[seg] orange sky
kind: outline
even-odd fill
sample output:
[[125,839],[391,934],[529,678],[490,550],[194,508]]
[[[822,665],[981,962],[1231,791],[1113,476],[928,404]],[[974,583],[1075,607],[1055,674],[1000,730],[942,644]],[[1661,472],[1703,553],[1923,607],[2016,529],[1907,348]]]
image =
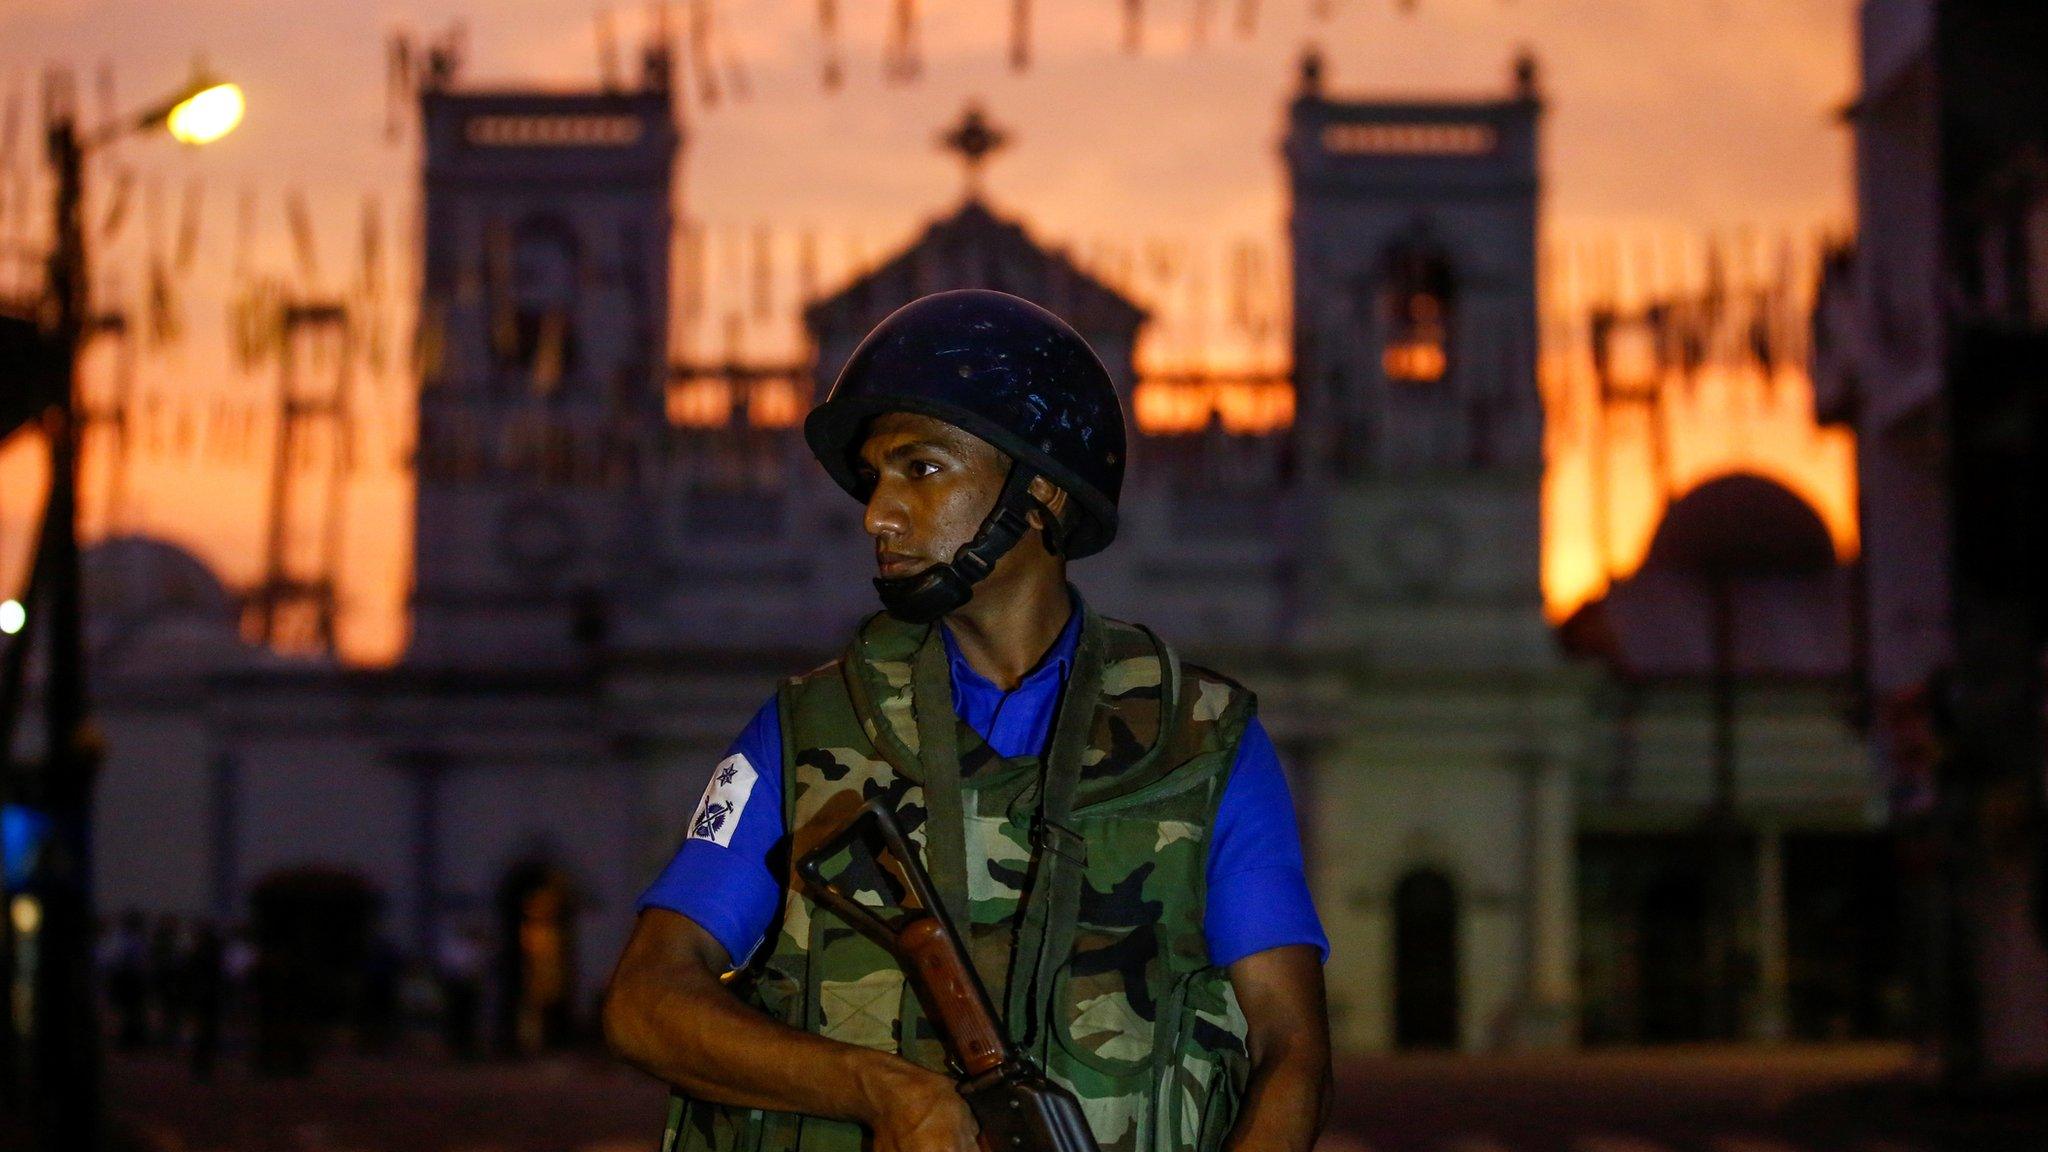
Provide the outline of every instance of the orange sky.
[[[1021,76],[1005,67],[1007,19],[997,5],[925,0],[920,83],[887,87],[879,69],[888,5],[841,4],[848,82],[836,96],[819,91],[815,4],[798,0],[728,0],[718,6],[719,55],[741,59],[752,98],[686,109],[683,208],[720,244],[768,223],[782,246],[802,228],[818,235],[826,286],[855,262],[884,255],[959,194],[958,163],[931,147],[932,135],[977,96],[1016,139],[989,170],[990,197],[1045,239],[1074,245],[1132,236],[1216,252],[1246,241],[1280,254],[1285,192],[1276,145],[1301,46],[1323,44],[1335,92],[1498,93],[1517,46],[1538,52],[1551,102],[1545,141],[1546,235],[1555,246],[1618,235],[1678,236],[1750,225],[1769,235],[1842,228],[1849,215],[1848,139],[1833,115],[1854,89],[1853,0],[1425,0],[1407,17],[1389,0],[1333,0],[1329,21],[1313,20],[1306,3],[1264,3],[1254,37],[1234,35],[1235,6],[1216,4],[1206,45],[1190,44],[1191,3],[1149,3],[1143,55],[1121,54],[1118,3],[1036,0],[1035,67]],[[124,108],[181,82],[196,51],[246,87],[251,112],[242,131],[204,152],[139,141],[100,161],[102,177],[127,166],[136,175],[128,218],[103,253],[117,292],[134,297],[151,234],[170,246],[190,183],[202,184],[198,255],[181,282],[186,338],[140,358],[135,387],[163,413],[257,412],[271,402],[272,375],[234,370],[221,317],[236,276],[238,201],[254,195],[249,267],[289,275],[295,263],[281,205],[288,189],[303,193],[316,229],[322,287],[350,280],[365,194],[376,197],[387,235],[400,234],[414,195],[411,141],[384,142],[383,36],[400,25],[431,32],[456,16],[470,21],[470,78],[587,85],[597,74],[591,7],[522,0],[483,4],[222,0],[50,0],[0,10],[0,93],[33,96],[40,69],[55,61],[80,66],[89,109],[97,63],[110,60]],[[195,431],[166,414],[136,457],[119,526],[163,534],[195,548],[233,582],[255,576],[266,449],[262,437],[195,454],[180,447]],[[400,645],[409,491],[397,466],[408,410],[401,356],[363,383],[364,469],[351,495],[344,651],[356,660],[388,659]],[[1845,552],[1853,547],[1848,441],[1810,428],[1803,382],[1790,381],[1772,404],[1730,408],[1752,389],[1704,389],[1683,424],[1677,471],[1682,482],[1740,462],[1779,474],[1821,508]],[[1584,437],[1555,439],[1546,511],[1546,593],[1556,613],[1599,587],[1588,531]],[[0,453],[0,588],[17,586],[39,482],[31,444]],[[1617,554],[1632,557],[1650,528],[1651,501],[1639,482],[1616,497]],[[24,129],[0,169],[0,239],[20,230],[17,175],[35,136]],[[645,18],[639,6],[617,6],[613,22],[628,62]],[[749,329],[750,351],[788,347],[786,322]],[[403,258],[385,276],[394,301],[408,294]],[[1624,449],[1613,458],[1624,480],[1644,467]],[[385,327],[402,341],[407,317],[394,304]],[[0,261],[0,293],[17,283],[20,269]],[[26,228],[39,228],[41,189],[34,188]],[[1170,359],[1194,355],[1181,337]]]

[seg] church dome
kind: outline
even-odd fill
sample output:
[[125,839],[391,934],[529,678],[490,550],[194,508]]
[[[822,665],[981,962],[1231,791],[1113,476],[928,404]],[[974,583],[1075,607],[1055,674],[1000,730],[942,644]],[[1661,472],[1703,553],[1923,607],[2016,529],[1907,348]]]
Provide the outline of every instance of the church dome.
[[1824,522],[1808,503],[1780,483],[1752,473],[1731,473],[1707,480],[1670,505],[1656,531],[1642,567],[1644,571],[1717,577],[1793,575],[1829,571],[1836,563],[1833,541]]
[[207,565],[189,551],[161,539],[132,535],[107,539],[89,548],[82,557],[86,637],[96,675],[120,678],[181,678],[248,663],[253,653],[239,636],[239,606],[234,596]]
[[237,615],[234,599],[203,561],[179,546],[150,536],[129,535],[109,539],[89,547],[82,559],[87,618],[132,625],[174,617],[196,617],[233,628]]

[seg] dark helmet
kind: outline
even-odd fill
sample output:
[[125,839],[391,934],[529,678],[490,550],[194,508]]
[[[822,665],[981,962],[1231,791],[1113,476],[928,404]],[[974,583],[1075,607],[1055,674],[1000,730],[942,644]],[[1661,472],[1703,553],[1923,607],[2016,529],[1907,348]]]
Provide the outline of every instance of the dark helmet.
[[943,420],[977,436],[1065,489],[1077,510],[1061,548],[1073,558],[1098,552],[1114,539],[1126,451],[1125,419],[1113,382],[1089,344],[1063,320],[1033,303],[996,290],[968,289],[929,294],[894,311],[863,340],[840,373],[828,397],[805,419],[805,437],[812,451],[839,486],[862,501],[869,495],[856,470],[867,419],[884,412],[912,412]]

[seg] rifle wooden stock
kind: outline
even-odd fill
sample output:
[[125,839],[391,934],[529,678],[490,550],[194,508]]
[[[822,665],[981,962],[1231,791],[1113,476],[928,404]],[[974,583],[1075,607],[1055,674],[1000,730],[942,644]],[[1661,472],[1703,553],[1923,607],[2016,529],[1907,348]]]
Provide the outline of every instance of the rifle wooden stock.
[[[843,830],[798,862],[798,874],[816,900],[888,950],[902,965],[926,1012],[943,1034],[948,1055],[960,1077],[959,1090],[977,1117],[981,1152],[1101,1152],[1076,1098],[1010,1044],[988,996],[919,859],[902,834],[885,802],[878,797],[869,800]],[[822,863],[857,839],[864,824],[872,826],[899,862],[922,908],[892,923],[833,886],[822,872]]]
[[896,934],[896,944],[913,967],[918,989],[925,993],[927,1011],[946,1034],[950,1054],[967,1077],[977,1076],[1001,1065],[1007,1057],[1007,1043],[975,975],[969,969],[961,947],[938,919],[927,916],[913,921]]

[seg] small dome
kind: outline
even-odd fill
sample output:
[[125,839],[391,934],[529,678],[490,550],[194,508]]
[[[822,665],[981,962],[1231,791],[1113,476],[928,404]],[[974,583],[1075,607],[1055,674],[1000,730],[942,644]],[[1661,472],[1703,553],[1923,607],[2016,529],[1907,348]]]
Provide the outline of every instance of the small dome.
[[1826,571],[1836,564],[1833,542],[1824,522],[1809,504],[1777,481],[1749,473],[1732,473],[1707,480],[1670,505],[1653,538],[1642,569],[1716,577],[1788,575]]
[[128,626],[177,617],[196,617],[233,628],[238,617],[234,599],[206,564],[184,548],[156,538],[133,535],[110,538],[88,548],[82,559],[87,618]]

